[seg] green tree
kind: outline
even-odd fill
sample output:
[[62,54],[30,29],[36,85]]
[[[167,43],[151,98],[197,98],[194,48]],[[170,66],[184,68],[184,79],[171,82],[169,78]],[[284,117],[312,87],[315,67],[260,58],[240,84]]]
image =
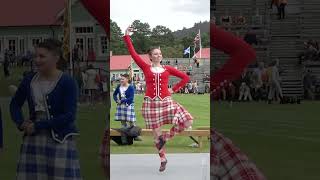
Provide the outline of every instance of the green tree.
[[115,55],[119,55],[128,54],[127,48],[126,47],[122,39],[123,34],[120,27],[117,24],[117,23],[111,20],[110,21],[110,36],[111,34],[110,41],[110,48],[113,54]]
[[146,53],[149,48],[150,48],[151,44],[150,40],[151,32],[150,26],[148,23],[144,23],[139,20],[135,20],[131,25],[134,30],[135,31],[131,37],[131,38],[135,45],[136,51],[141,54]]
[[159,25],[152,29],[150,40],[151,40],[152,47],[153,46],[161,46],[159,47],[165,46],[169,46],[173,43],[175,39],[173,34],[171,30],[168,28],[164,26]]

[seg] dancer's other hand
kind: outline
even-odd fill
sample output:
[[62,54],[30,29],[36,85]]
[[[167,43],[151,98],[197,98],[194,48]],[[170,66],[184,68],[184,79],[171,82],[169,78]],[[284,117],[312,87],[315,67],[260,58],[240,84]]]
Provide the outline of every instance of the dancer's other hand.
[[33,122],[30,120],[24,120],[22,124],[21,124],[19,128],[22,130],[25,130],[27,126],[31,123]]
[[26,135],[30,135],[34,133],[34,123],[30,120],[25,120],[20,127],[24,132]]
[[121,100],[117,100],[117,104],[120,105],[121,104]]
[[30,123],[26,126],[26,127],[24,131],[26,135],[32,135],[33,134],[35,130],[34,127],[34,123],[32,122]]
[[173,88],[169,88],[169,92],[172,94],[175,92],[171,89]]
[[130,37],[130,32],[131,34],[134,30],[131,25],[126,29],[125,34],[125,35],[129,35]]

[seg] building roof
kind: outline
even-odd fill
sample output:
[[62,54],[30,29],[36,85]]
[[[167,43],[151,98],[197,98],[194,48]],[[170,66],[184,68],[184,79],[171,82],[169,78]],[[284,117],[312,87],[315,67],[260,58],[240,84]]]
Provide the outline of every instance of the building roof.
[[[202,48],[201,53],[201,58],[210,59],[210,48]],[[200,58],[200,52],[199,50],[196,54],[196,57]]]
[[13,26],[42,26],[55,25],[59,25],[63,22],[57,20],[57,16],[60,11],[64,9],[64,5],[65,0],[7,0],[1,3],[0,10],[0,26],[4,27]]
[[[131,59],[132,61],[131,55],[113,55],[115,56],[111,56],[110,63],[110,70],[124,70],[128,69],[128,67],[131,63]],[[143,54],[139,56],[142,57],[143,60],[149,64],[151,63],[147,54]]]

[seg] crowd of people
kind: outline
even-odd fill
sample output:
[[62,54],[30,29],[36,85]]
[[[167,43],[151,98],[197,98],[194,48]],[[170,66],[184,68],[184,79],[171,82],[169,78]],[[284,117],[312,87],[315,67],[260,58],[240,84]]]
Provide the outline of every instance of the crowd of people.
[[304,43],[304,51],[301,53],[299,55],[300,64],[304,63],[302,62],[312,61],[316,61],[320,62],[320,51],[318,43],[316,40],[309,40],[305,42]]
[[266,101],[271,104],[274,101],[280,101],[280,103],[283,103],[283,97],[282,90],[280,84],[281,84],[280,71],[278,65],[278,60],[274,60],[267,68],[263,62],[259,62],[254,68],[246,69],[243,73],[240,78],[232,82],[226,82],[228,81],[221,82],[220,86],[214,90],[214,98],[217,100],[227,100],[231,102],[234,101]]

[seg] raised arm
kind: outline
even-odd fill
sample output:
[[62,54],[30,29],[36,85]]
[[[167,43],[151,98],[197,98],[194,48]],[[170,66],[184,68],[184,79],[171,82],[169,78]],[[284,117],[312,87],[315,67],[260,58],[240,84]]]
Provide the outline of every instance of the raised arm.
[[126,44],[129,52],[132,57],[138,66],[142,69],[143,69],[149,66],[138,54],[135,50],[130,37],[129,34],[131,31],[132,33],[132,29],[130,26],[126,31],[124,38],[123,36],[124,41]]
[[250,63],[256,59],[256,54],[253,48],[242,40],[234,35],[216,27],[214,24],[211,24],[211,46],[231,56],[230,57],[221,69],[214,73],[211,80],[212,88],[214,88],[218,85],[225,80],[231,81],[236,79],[240,76],[243,71]]
[[181,82],[180,80],[177,84],[175,84],[172,89],[174,92],[177,92],[188,83],[190,79],[188,75],[187,74],[176,69],[170,66],[166,66],[166,68],[170,73],[171,75],[181,78]]

